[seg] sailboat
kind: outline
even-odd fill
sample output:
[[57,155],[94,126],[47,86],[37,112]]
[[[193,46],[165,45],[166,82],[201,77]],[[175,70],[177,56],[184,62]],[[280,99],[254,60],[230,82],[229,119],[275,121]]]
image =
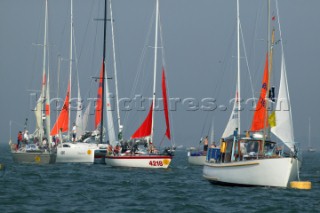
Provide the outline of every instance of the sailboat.
[[[208,154],[206,149],[210,146],[211,148],[215,147],[214,136],[214,121],[212,118],[212,121],[211,126],[209,130],[210,131],[210,135],[209,139],[207,136],[205,139],[201,138],[199,144],[197,148],[195,147],[191,147],[189,148],[187,153],[188,163],[192,165],[202,166],[204,165],[207,158],[207,154]],[[200,148],[200,145],[204,145],[204,140],[206,140],[208,144],[208,145],[205,149],[205,145],[202,149],[202,146]],[[211,142],[210,145],[209,145],[209,141]]]
[[[9,143],[11,146],[11,151],[14,162],[23,163],[29,163],[48,164],[55,163],[56,159],[56,150],[52,146],[52,142],[51,138],[49,134],[50,126],[50,99],[49,68],[47,68],[47,45],[48,37],[47,39],[48,19],[48,2],[49,1],[45,0],[45,20],[44,33],[43,56],[43,63],[42,86],[41,95],[38,101],[35,109],[35,113],[37,124],[35,133],[33,133],[28,143],[24,146],[16,148]],[[28,134],[26,127],[25,128],[24,132]],[[43,111],[45,113],[43,116]]]
[[[260,186],[277,187],[289,187],[291,181],[296,181],[299,177],[299,170],[300,164],[299,153],[294,140],[291,110],[284,54],[282,43],[281,74],[279,91],[276,106],[277,110],[268,115],[268,105],[271,104],[271,95],[268,99],[268,94],[271,89],[270,84],[270,73],[272,66],[272,53],[274,42],[274,28],[271,35],[271,17],[270,10],[271,2],[269,0],[268,9],[269,13],[268,50],[266,60],[260,97],[257,104],[252,123],[251,128],[245,135],[240,134],[240,110],[235,109],[232,113],[239,116],[231,116],[226,129],[232,125],[234,129],[228,133],[228,137],[223,138],[221,143],[220,150],[221,157],[217,158],[212,158],[208,157],[203,169],[203,177],[212,183],[226,185]],[[238,88],[236,92],[236,97],[240,100],[240,86],[239,82],[240,58],[239,44],[238,47]],[[283,147],[271,140],[270,130],[290,151],[285,152]],[[239,0],[237,0],[237,14],[238,44],[239,42],[239,29],[240,25],[239,10]],[[279,21],[280,37],[281,40],[281,32],[280,23]],[[280,17],[278,12],[277,17]]]
[[[170,149],[166,149],[164,153],[155,153],[153,142],[154,142],[154,114],[156,94],[156,85],[157,61],[158,47],[159,13],[159,2],[160,1],[156,0],[155,30],[154,58],[153,89],[153,93],[152,102],[149,110],[147,116],[139,128],[132,134],[131,139],[134,144],[130,151],[124,152],[108,152],[105,160],[106,164],[115,167],[125,167],[148,168],[168,168],[171,162],[172,158],[172,152],[170,152]],[[171,138],[169,117],[168,108],[167,90],[166,83],[166,76],[164,67],[162,67],[162,93],[163,97],[164,113],[166,128],[165,136],[170,140]],[[147,149],[139,152],[136,148],[141,140]]]
[[[69,76],[69,82],[68,86],[65,100],[59,115],[56,121],[54,126],[51,131],[51,136],[55,136],[59,137],[62,141],[57,146],[57,163],[100,163],[101,159],[101,154],[95,154],[100,152],[101,149],[105,156],[107,144],[101,144],[94,142],[87,142],[78,141],[83,133],[84,126],[83,117],[87,119],[88,110],[84,116],[82,114],[82,103],[80,94],[79,77],[79,73],[77,76],[77,83],[78,95],[76,119],[74,126],[76,132],[76,137],[71,139],[70,134],[70,130],[71,110],[70,106],[71,89],[72,85],[71,80],[72,80],[73,50],[73,0],[70,0],[70,45]],[[66,137],[66,141],[63,141],[62,133],[67,132],[68,136]],[[71,132],[74,134],[75,132]]]
[[311,120],[309,117],[309,121],[308,136],[308,152],[314,152],[317,150],[315,148],[311,146]]

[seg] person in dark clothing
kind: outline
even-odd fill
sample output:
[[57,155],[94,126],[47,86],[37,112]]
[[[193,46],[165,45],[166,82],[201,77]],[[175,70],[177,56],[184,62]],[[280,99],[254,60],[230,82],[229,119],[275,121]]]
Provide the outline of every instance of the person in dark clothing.
[[208,137],[207,135],[203,142],[203,146],[204,146],[203,150],[205,153],[208,149]]

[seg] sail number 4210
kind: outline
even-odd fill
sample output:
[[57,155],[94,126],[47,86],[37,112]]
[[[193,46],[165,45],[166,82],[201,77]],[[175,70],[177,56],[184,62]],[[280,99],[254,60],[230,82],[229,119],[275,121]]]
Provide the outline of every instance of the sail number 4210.
[[162,161],[158,161],[152,160],[154,161],[149,161],[149,165],[152,166],[163,166],[163,162]]

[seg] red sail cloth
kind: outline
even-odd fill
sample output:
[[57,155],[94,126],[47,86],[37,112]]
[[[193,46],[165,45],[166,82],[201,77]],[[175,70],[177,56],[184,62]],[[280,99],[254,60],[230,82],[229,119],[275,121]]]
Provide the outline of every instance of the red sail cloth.
[[268,55],[267,53],[265,66],[264,71],[264,73],[260,95],[256,108],[253,119],[251,129],[251,131],[258,131],[264,128],[266,124],[267,127],[268,125],[268,119],[266,118],[267,114],[266,112],[266,108],[268,81]]
[[165,71],[163,67],[162,70],[162,88],[163,100],[164,112],[166,124],[166,130],[165,134],[169,140],[171,139],[170,126],[169,118],[168,107],[167,91],[166,88],[166,80]]
[[61,132],[65,132],[68,131],[69,127],[69,105],[70,87],[70,83],[69,83],[65,100],[62,108],[58,118],[54,126],[51,131],[50,135],[53,136],[58,134],[61,129]]
[[95,113],[95,127],[96,129],[99,124],[100,124],[101,120],[102,101],[102,89],[103,79],[104,63],[102,63],[102,66],[100,72],[99,84],[97,94],[96,108]]
[[137,138],[141,138],[146,137],[151,135],[152,125],[153,106],[153,105],[153,101],[150,107],[149,112],[146,118],[139,128],[135,131],[135,132],[131,137],[132,139]]

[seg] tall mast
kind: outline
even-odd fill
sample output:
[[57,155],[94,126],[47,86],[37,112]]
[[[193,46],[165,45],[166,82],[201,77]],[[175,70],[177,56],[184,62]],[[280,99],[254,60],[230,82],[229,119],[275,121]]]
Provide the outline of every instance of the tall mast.
[[[69,80],[70,88],[69,95],[71,101],[72,99],[72,70],[73,54],[72,50],[73,40],[73,0],[69,0],[71,1],[70,18],[70,43],[69,62]],[[70,108],[71,103],[69,101],[69,119],[68,135],[70,138],[71,117],[71,106]]]
[[241,103],[240,88],[240,13],[239,4],[239,0],[237,0],[237,66],[238,70],[237,83],[237,89],[238,95],[237,93],[238,109],[238,130],[239,134],[241,133],[240,124],[240,117]]
[[[41,117],[43,116],[42,114],[43,110],[44,100],[46,93],[45,95],[46,83],[46,61],[47,43],[47,36],[48,12],[48,2],[49,1],[45,0],[45,20],[44,33],[44,37],[43,54],[43,73],[42,82],[41,107]],[[40,141],[42,141],[43,137],[43,121],[42,119],[40,130]],[[46,130],[49,131],[51,130]]]
[[274,40],[274,31],[275,30],[271,31],[271,0],[268,0],[268,40],[267,44],[268,56],[268,74],[267,91],[265,99],[266,117],[265,115],[264,126],[263,137],[262,150],[263,152],[265,140],[270,137],[270,130],[268,126],[267,128],[268,114],[269,116],[268,112],[269,104],[268,96],[270,89],[270,80],[272,68],[272,48]]
[[153,91],[153,103],[152,112],[153,110],[152,117],[151,135],[151,141],[153,142],[154,123],[154,110],[155,106],[156,90],[156,79],[157,63],[158,41],[158,31],[159,13],[159,2],[160,1],[156,0],[156,4],[155,29],[155,35],[154,52],[154,74]]
[[112,38],[113,52],[113,56],[114,74],[115,82],[116,100],[117,117],[118,129],[120,133],[122,127],[121,126],[120,114],[119,103],[118,87],[117,72],[116,56],[115,51],[114,31],[113,20],[112,5],[112,1],[110,0],[110,12],[111,26]]
[[104,28],[103,45],[103,65],[102,88],[102,95],[101,100],[102,98],[101,109],[101,116],[100,133],[100,143],[104,142],[103,141],[103,116],[104,108],[105,88],[105,68],[106,62],[105,58],[106,46],[106,30],[107,12],[107,0],[105,0],[104,15]]

